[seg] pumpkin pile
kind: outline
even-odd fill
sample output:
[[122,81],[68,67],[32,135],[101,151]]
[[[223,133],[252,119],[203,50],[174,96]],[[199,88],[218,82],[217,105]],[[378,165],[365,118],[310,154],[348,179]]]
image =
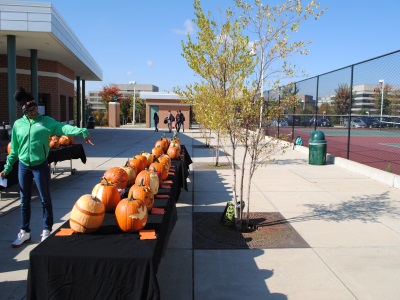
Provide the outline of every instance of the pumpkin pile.
[[66,146],[70,145],[73,141],[73,136],[67,136],[63,135],[61,136],[52,136],[49,138],[49,142],[50,148],[55,149],[60,148],[60,146]]
[[[131,233],[138,232],[146,226],[148,215],[154,204],[154,197],[158,192],[161,181],[166,180],[168,176],[171,165],[171,159],[180,159],[181,146],[179,138],[174,138],[170,140],[162,136],[155,144],[150,153],[143,151],[128,158],[124,166],[108,168],[99,183],[94,186],[90,194],[81,196],[76,202],[72,210],[70,220],[70,226],[75,232],[86,233],[90,233],[96,231],[101,225],[103,221],[105,213],[114,213],[119,228],[124,232]],[[67,144],[67,139],[72,140],[65,136],[60,137],[54,136],[50,138],[50,146],[54,148]],[[124,197],[127,190],[127,198]]]

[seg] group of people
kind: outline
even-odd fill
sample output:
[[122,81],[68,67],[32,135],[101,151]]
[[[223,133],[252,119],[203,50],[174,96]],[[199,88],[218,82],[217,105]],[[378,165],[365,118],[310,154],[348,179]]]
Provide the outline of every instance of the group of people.
[[[184,127],[185,117],[181,110],[176,111],[176,115],[174,116],[171,111],[171,110],[168,111],[169,115],[165,118],[164,123],[168,124],[168,128],[169,132],[172,132],[173,126],[173,122],[175,122],[175,127],[178,133],[182,127],[183,133],[184,131]],[[158,128],[159,118],[157,112],[155,112],[153,118],[155,126],[155,131],[158,132]]]

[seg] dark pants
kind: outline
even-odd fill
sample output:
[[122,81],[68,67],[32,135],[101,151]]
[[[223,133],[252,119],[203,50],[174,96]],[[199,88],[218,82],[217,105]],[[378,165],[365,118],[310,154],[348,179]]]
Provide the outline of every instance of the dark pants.
[[53,216],[52,203],[50,193],[50,170],[47,161],[46,161],[39,165],[32,167],[25,166],[23,163],[19,162],[18,179],[19,179],[21,203],[21,224],[20,228],[30,233],[31,202],[33,177],[38,189],[42,204],[43,218],[43,229],[52,230],[53,222]]

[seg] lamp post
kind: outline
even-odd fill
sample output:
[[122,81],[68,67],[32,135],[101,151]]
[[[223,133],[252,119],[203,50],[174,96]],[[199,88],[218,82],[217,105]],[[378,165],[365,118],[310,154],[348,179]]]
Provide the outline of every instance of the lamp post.
[[381,80],[379,80],[380,85],[381,83],[381,95],[382,93],[381,101],[381,105],[380,118],[380,122],[382,123],[383,106],[384,98],[384,81],[382,78]]
[[135,121],[136,102],[136,89],[135,91],[136,86],[136,82],[134,81],[130,81],[129,83],[131,86],[132,84],[134,88],[133,97],[133,110],[132,123],[134,126],[136,122]]

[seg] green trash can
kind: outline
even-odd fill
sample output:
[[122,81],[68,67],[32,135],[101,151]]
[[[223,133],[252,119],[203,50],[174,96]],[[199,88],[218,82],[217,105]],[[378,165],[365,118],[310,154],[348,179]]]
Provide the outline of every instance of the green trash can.
[[325,136],[323,132],[319,130],[314,131],[310,132],[309,149],[309,164],[314,165],[326,165],[327,142],[325,139]]

